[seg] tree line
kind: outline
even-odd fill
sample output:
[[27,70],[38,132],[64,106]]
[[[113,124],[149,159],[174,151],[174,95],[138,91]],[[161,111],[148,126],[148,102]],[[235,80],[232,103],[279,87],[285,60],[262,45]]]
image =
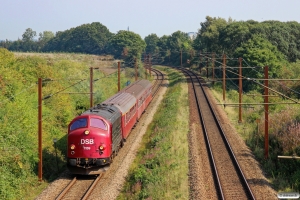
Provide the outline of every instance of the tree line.
[[262,65],[269,62],[278,63],[283,61],[292,62],[296,62],[300,57],[300,23],[293,21],[289,22],[271,21],[258,22],[253,20],[243,21],[237,21],[230,19],[226,19],[207,16],[204,22],[200,22],[200,26],[196,38],[192,40],[187,34],[181,31],[176,31],[170,35],[166,35],[159,37],[154,33],[150,34],[143,39],[137,34],[133,32],[121,30],[115,34],[110,32],[107,27],[97,21],[90,24],[85,24],[67,30],[54,33],[50,31],[45,31],[39,34],[38,40],[33,40],[36,36],[36,32],[29,28],[24,32],[21,39],[14,41],[1,41],[0,46],[12,51],[58,52],[69,52],[93,54],[101,55],[110,54],[118,58],[130,59],[135,58],[142,58],[143,53],[151,54],[155,63],[168,64],[180,64],[180,55],[185,63],[188,59],[192,65],[199,61],[194,57],[200,52],[214,52],[219,55],[225,53],[231,57],[244,57],[251,66]]
[[[115,58],[121,58],[127,60],[131,60],[134,58],[141,58],[144,52],[151,53],[159,53],[160,57],[168,57],[168,61],[174,60],[174,53],[171,57],[171,52],[179,52],[178,49],[191,49],[192,42],[186,34],[180,31],[175,32],[170,36],[164,36],[160,38],[155,34],[151,34],[144,39],[142,39],[140,35],[130,31],[121,30],[115,34],[110,32],[107,27],[98,22],[92,22],[94,23],[80,25],[80,26],[63,31],[59,31],[54,34],[52,31],[45,31],[39,34],[39,38],[35,40],[36,34],[37,33],[30,28],[26,29],[21,39],[14,41],[0,41],[0,47],[6,48],[11,51],[32,52],[70,52],[103,55],[111,54],[115,56]],[[159,62],[162,62],[166,59],[162,58]]]

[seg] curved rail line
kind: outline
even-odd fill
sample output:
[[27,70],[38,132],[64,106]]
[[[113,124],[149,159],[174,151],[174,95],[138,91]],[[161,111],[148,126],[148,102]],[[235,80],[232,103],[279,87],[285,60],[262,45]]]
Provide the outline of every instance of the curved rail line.
[[[164,74],[162,73],[158,70],[152,68],[151,70],[155,73],[156,77],[156,81],[155,81],[153,86],[152,87],[152,93],[153,97],[156,95],[160,88],[162,83],[164,80]],[[88,198],[99,181],[104,174],[105,173],[101,173],[99,176],[98,175],[88,189],[81,198],[81,200],[84,200]],[[64,198],[65,195],[69,192],[76,182],[77,180],[77,176],[75,176],[70,182],[56,198],[56,200],[60,200]]]
[[[211,103],[210,103],[201,83],[198,76],[193,72],[186,69],[181,68],[181,70],[189,76],[193,85],[193,88],[197,104],[198,110],[201,120],[201,124],[204,131],[205,137],[205,142],[207,146],[210,162],[214,176],[215,185],[218,191],[218,195],[220,199],[230,198],[235,195],[240,195],[240,197],[250,199],[255,199],[255,198],[240,167],[231,147],[220,124],[220,123],[216,116],[215,112],[212,107]],[[197,95],[196,87],[195,82],[198,83],[201,89],[202,93],[201,95],[204,96],[205,99],[209,108],[210,112],[213,117],[216,126],[224,144],[228,153],[230,158],[227,162],[222,164],[230,165],[232,163],[236,172],[239,181],[243,188],[243,192],[241,191],[226,191],[229,190],[234,190],[231,188],[229,189],[221,186],[226,185],[227,179],[223,178],[223,183],[220,177],[224,176],[220,172],[220,166],[218,169],[217,161],[214,156],[214,152],[218,150],[219,146],[213,149],[211,144],[215,142],[210,140],[210,136],[204,121],[203,106],[203,102],[201,102]],[[230,172],[230,176],[234,177],[235,172]],[[206,112],[205,115],[206,116],[209,114]],[[200,99],[203,101],[204,99]],[[199,91],[199,86],[198,89]],[[239,183],[234,183],[237,184]]]
[[[117,162],[113,164],[117,165],[111,169],[110,173],[114,174],[117,173],[118,170],[123,167],[122,163],[126,158],[127,152],[132,150],[131,149],[131,148],[138,135],[141,135],[138,133],[133,133],[132,135],[131,133],[125,145],[121,150],[120,154],[121,154],[119,158],[122,158]],[[153,97],[151,102],[147,109],[150,107],[151,103],[161,87],[164,80],[164,75],[158,70],[152,68],[152,72],[154,72],[156,76],[155,81],[153,84],[152,89],[152,93]],[[107,181],[101,185],[101,188],[107,188],[112,182],[113,178],[107,178],[111,181]],[[143,113],[140,120],[146,116]],[[125,155],[124,153],[125,150]],[[132,138],[134,139],[131,139]]]
[[164,80],[164,74],[158,70],[153,68],[151,68],[152,72],[154,72],[156,74],[156,78],[157,77],[155,82],[152,88],[152,95],[155,96],[159,90],[159,89],[161,85]]

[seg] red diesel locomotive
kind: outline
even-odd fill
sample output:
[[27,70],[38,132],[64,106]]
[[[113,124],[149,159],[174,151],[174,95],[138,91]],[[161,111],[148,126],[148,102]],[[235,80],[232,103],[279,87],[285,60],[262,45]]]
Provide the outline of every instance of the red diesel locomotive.
[[147,80],[139,80],[128,86],[100,104],[97,105],[84,112],[79,116],[75,117],[70,123],[68,127],[67,163],[68,169],[75,174],[83,174],[87,175],[92,174],[98,174],[104,170],[104,166],[111,163],[113,158],[121,147],[122,147],[131,130],[137,122],[145,110],[152,99],[152,92],[151,94],[152,84]]

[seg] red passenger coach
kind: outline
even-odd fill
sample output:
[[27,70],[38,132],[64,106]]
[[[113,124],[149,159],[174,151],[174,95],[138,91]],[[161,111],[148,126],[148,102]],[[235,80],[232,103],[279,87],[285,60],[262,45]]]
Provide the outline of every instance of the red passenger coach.
[[116,155],[118,151],[123,145],[130,132],[152,99],[152,95],[151,91],[152,85],[148,80],[139,80],[122,90],[105,101],[91,108],[75,118],[71,121],[68,128],[67,165],[70,171],[75,174],[84,174],[88,175],[93,174],[98,174],[102,171],[104,166],[112,162],[112,158]]
[[107,100],[102,103],[105,104],[111,104],[117,107],[119,110],[122,116],[122,120],[121,126],[123,139],[127,138],[131,130],[137,121],[137,114],[136,110],[137,110],[136,102],[136,98],[130,94],[128,93],[117,93],[117,94],[113,96]]
[[137,118],[139,119],[141,115],[145,110],[148,105],[152,99],[151,88],[152,90],[152,84],[147,80],[138,80],[133,84],[127,87],[120,91],[120,92],[124,92],[132,94],[136,99],[137,101]]

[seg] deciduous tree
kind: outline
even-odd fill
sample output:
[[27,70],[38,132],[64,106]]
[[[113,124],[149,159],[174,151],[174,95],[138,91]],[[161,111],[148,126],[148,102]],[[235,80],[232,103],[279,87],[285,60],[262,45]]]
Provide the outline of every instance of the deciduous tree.
[[145,41],[141,38],[141,36],[135,33],[134,32],[121,30],[115,35],[111,39],[109,44],[110,48],[110,52],[117,57],[120,58],[124,55],[123,53],[124,49],[126,49],[128,53],[127,54],[126,59],[132,60],[134,58],[140,58],[142,53],[145,49],[146,45]]
[[158,45],[159,39],[159,37],[155,34],[151,34],[147,36],[146,36],[144,40],[145,40],[147,46],[146,47],[146,53],[148,53],[153,54],[157,52],[158,48],[157,43]]
[[27,28],[23,34],[22,36],[22,40],[25,42],[29,42],[34,40],[34,37],[36,37],[36,31],[34,31],[30,28]]
[[[280,71],[283,65],[286,64],[286,60],[284,59],[284,55],[278,50],[276,46],[272,45],[268,40],[258,35],[254,35],[254,36],[235,50],[234,57],[242,57],[253,69],[244,69],[242,73],[253,79],[258,78],[264,78],[264,66],[269,66],[269,76],[275,78],[280,74]],[[250,89],[256,89],[251,86],[256,86],[252,83],[246,82],[245,88]]]

